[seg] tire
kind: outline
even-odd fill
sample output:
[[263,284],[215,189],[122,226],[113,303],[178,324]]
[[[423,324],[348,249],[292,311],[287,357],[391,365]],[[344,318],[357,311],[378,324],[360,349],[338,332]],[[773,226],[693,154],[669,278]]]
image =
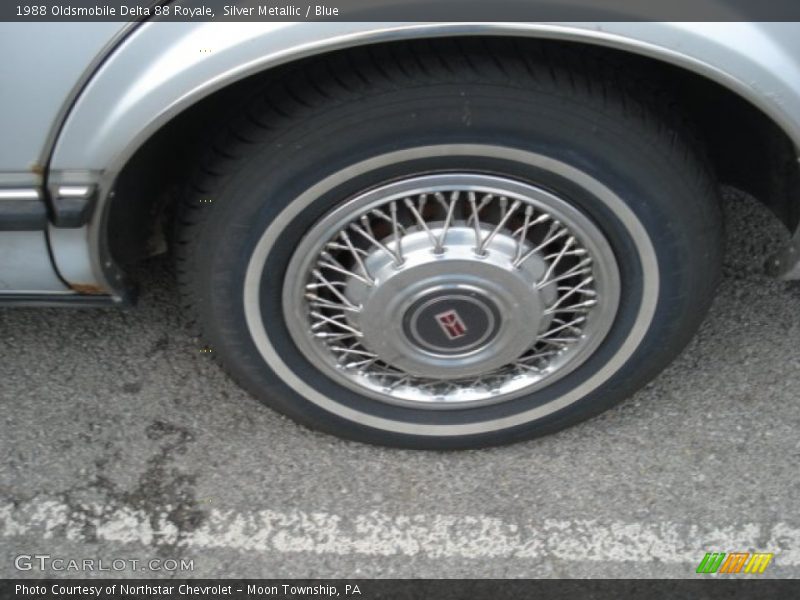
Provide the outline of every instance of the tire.
[[353,52],[303,63],[247,101],[210,146],[180,210],[177,251],[179,279],[186,303],[220,364],[238,383],[265,404],[307,426],[357,441],[420,449],[467,448],[508,443],[549,433],[599,414],[646,384],[680,352],[702,322],[720,275],[721,219],[715,184],[688,131],[660,92],[629,83],[609,66],[588,61],[579,53],[545,53],[508,44],[438,42]]

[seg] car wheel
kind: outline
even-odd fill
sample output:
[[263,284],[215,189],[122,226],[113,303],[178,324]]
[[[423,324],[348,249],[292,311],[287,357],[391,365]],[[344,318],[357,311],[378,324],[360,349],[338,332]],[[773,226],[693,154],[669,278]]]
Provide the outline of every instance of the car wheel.
[[644,385],[680,351],[702,321],[720,272],[721,222],[715,186],[682,123],[658,92],[631,88],[608,68],[586,65],[570,55],[532,56],[509,46],[442,44],[350,53],[343,64],[333,58],[311,61],[276,79],[241,109],[211,146],[181,212],[178,253],[182,288],[205,338],[226,370],[259,400],[304,424],[354,440],[416,448],[460,448],[505,443],[551,432],[600,413]]

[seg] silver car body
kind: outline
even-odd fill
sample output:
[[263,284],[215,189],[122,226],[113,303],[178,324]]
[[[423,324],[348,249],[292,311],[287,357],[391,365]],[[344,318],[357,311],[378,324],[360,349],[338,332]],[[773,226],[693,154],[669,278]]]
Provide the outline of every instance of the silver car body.
[[[113,302],[122,299],[121,275],[105,247],[104,222],[115,179],[132,155],[152,134],[180,112],[211,93],[249,75],[304,57],[342,48],[385,41],[425,37],[487,34],[568,40],[617,48],[677,65],[727,87],[769,116],[800,149],[800,25],[793,23],[624,22],[614,23],[263,23],[4,23],[0,25],[0,50],[16,59],[0,63],[0,128],[4,143],[0,145],[0,202],[52,202],[51,207],[75,198],[93,198],[89,223],[65,228],[50,222],[32,230],[0,230],[0,297],[26,302],[88,297]],[[800,246],[800,230],[782,256],[781,276],[800,279],[796,250]]]

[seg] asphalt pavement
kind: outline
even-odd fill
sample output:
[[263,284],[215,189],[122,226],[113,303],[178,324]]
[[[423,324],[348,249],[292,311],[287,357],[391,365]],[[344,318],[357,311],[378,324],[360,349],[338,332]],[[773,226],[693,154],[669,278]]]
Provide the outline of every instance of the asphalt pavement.
[[[549,437],[502,448],[450,453],[402,451],[352,443],[307,430],[264,407],[234,385],[206,355],[186,324],[166,259],[150,259],[138,273],[142,291],[138,305],[130,309],[0,309],[0,577],[85,576],[200,577],[691,577],[706,552],[762,551],[775,554],[763,577],[799,577],[800,567],[800,283],[775,282],[762,274],[763,261],[787,236],[773,217],[754,200],[730,191],[726,199],[728,245],[724,280],[709,316],[695,340],[671,367],[635,396],[598,418]],[[87,559],[113,570],[84,572],[69,569],[70,562]]]

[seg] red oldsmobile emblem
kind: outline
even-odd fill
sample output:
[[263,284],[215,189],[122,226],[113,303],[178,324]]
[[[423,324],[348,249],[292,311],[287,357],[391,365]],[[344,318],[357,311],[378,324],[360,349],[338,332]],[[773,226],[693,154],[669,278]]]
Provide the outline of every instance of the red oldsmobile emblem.
[[455,310],[452,309],[436,315],[434,316],[441,328],[450,340],[461,338],[466,334],[467,328],[463,321]]

